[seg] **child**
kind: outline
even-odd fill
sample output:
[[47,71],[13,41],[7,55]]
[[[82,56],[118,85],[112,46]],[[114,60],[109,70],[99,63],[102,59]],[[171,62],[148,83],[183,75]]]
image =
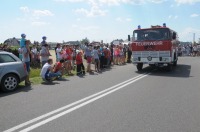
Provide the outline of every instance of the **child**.
[[26,45],[26,38],[25,40],[26,36],[23,32],[21,35],[20,46],[21,49],[25,47]]
[[85,73],[85,68],[83,64],[82,55],[80,51],[79,50],[75,51],[77,52],[76,58],[77,70],[77,76],[82,75],[80,74],[84,75]]
[[56,73],[60,72],[62,76],[63,74],[64,76],[64,69],[63,62],[64,64],[64,59],[62,59],[58,62],[56,62],[53,69],[54,73]]

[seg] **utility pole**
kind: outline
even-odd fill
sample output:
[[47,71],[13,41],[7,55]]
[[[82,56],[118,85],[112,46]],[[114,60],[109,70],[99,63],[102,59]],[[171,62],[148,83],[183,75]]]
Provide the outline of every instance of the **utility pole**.
[[193,46],[195,43],[195,33],[193,33]]

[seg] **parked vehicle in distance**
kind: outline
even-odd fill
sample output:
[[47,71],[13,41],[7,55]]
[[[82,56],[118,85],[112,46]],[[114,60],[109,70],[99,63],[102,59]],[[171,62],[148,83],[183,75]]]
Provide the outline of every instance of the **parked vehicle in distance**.
[[13,54],[9,52],[4,51],[0,51],[0,89],[3,91],[11,91],[15,90],[20,82],[24,81],[27,75],[27,72],[25,63],[22,62],[18,57]]

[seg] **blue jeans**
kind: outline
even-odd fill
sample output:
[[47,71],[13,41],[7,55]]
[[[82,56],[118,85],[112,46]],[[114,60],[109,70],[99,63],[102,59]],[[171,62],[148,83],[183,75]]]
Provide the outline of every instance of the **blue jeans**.
[[56,77],[60,77],[62,75],[60,71],[59,71],[55,73],[49,73],[47,78],[46,76],[45,79],[47,80],[51,80],[55,78]]

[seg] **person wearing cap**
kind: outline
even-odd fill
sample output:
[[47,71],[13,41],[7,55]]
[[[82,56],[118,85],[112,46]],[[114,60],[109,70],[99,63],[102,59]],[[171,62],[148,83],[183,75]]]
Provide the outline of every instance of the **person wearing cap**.
[[85,68],[83,64],[82,55],[82,53],[78,50],[76,50],[76,58],[77,72],[77,76],[82,75],[86,74],[85,73]]
[[43,46],[48,43],[46,41],[47,38],[48,37],[44,36],[42,38],[41,46]]
[[26,35],[23,33],[21,34],[20,47],[21,49],[26,46],[25,41],[26,41],[25,37],[26,39]]

